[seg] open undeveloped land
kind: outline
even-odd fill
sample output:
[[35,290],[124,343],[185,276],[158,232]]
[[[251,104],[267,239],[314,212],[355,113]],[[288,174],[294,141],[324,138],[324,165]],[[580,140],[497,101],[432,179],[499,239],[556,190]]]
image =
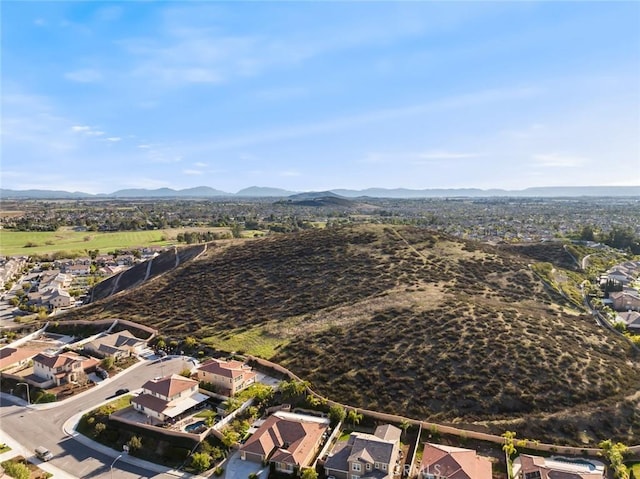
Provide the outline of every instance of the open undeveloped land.
[[189,231],[211,231],[230,234],[229,228],[173,228],[153,230],[106,232],[76,231],[72,228],[61,228],[56,231],[45,231],[41,232],[1,230],[2,239],[0,246],[0,256],[41,255],[62,252],[66,252],[72,255],[86,255],[88,250],[98,250],[102,253],[119,249],[150,246],[165,246],[176,243],[177,235]]
[[574,262],[559,244],[548,244],[545,248],[491,247],[416,228],[370,225],[316,230],[255,240],[223,249],[213,246],[197,259],[145,285],[70,313],[68,317],[88,318],[123,317],[156,327],[168,338],[196,337],[203,345],[258,354],[281,363],[308,381],[318,393],[354,406],[494,431],[516,430],[519,437],[590,445],[609,436],[629,443],[640,443],[640,418],[637,393],[640,383],[637,359],[625,340],[596,325],[591,317],[532,273],[530,265],[542,260],[553,263],[558,270],[574,268]]

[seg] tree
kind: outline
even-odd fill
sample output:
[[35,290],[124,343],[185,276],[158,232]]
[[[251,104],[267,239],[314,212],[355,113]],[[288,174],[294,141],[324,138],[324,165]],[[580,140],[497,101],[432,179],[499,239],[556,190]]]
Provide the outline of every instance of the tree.
[[406,440],[406,433],[408,429],[411,425],[411,422],[407,419],[402,419],[402,421],[400,423],[400,427],[402,430],[405,437]]
[[206,453],[194,453],[191,458],[191,466],[199,472],[203,472],[207,470],[211,467],[211,457]]
[[197,339],[191,336],[189,336],[185,338],[184,343],[184,347],[189,349],[194,348],[197,344]]
[[516,433],[511,431],[506,431],[501,435],[506,439],[502,448],[505,453],[507,461],[507,467],[508,477],[512,479],[513,475],[512,458],[517,452],[514,444]]
[[629,479],[629,470],[623,462],[624,460],[624,455],[628,452],[628,448],[625,444],[618,442],[614,444],[610,439],[599,442],[598,446],[601,450],[601,455],[607,458],[613,471],[615,479]]
[[103,422],[99,422],[95,424],[94,428],[94,432],[95,436],[99,436],[100,434],[106,430],[106,426]]
[[302,471],[301,478],[302,479],[318,479],[318,475],[315,469],[310,468],[306,468]]
[[191,370],[188,368],[184,368],[179,374],[184,377],[189,378],[191,377]]
[[114,358],[111,356],[107,356],[100,363],[102,368],[108,371],[112,369],[114,365]]
[[348,411],[347,418],[347,422],[351,423],[354,428],[363,418],[363,414],[359,413],[358,413],[356,409],[353,409]]
[[223,406],[226,413],[229,414],[239,408],[242,404],[242,400],[238,398],[232,397],[223,402]]
[[341,406],[336,404],[331,406],[329,410],[329,416],[330,422],[332,427],[334,427],[345,419],[346,415],[345,409]]
[[142,439],[138,436],[133,435],[127,444],[130,450],[130,452],[134,452],[142,448]]
[[229,427],[225,427],[222,431],[223,436],[221,440],[226,447],[229,448],[235,444],[239,441],[240,437],[239,433],[233,429]]
[[283,395],[288,398],[292,398],[300,396],[305,392],[310,385],[308,381],[301,381],[292,380],[288,381],[284,381],[280,383],[279,388]]

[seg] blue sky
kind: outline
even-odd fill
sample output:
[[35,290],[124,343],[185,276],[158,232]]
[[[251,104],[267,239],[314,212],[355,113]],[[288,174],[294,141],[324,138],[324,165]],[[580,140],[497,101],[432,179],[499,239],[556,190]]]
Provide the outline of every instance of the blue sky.
[[535,186],[640,185],[640,2],[186,2],[135,1],[123,2],[30,2],[2,1],[2,188],[40,188],[105,193],[128,187],[181,188],[205,185],[232,193],[252,185],[278,187],[296,191],[377,187],[434,188],[467,187],[518,189]]

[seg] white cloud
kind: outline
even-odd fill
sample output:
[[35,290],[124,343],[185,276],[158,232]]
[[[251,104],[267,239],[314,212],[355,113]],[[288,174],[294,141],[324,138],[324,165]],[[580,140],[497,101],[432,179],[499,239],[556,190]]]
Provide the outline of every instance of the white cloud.
[[151,147],[151,145],[149,144],[141,144],[137,145],[137,148],[142,149],[150,149]]
[[192,169],[186,169],[182,170],[182,172],[183,174],[191,176],[195,176],[202,175],[203,173],[203,171]]
[[98,136],[102,136],[105,134],[103,131],[95,129],[93,127],[85,125],[77,125],[71,127],[71,131],[80,134],[93,137]]
[[118,142],[122,140],[122,138],[120,137],[109,137],[105,139],[110,142]]
[[69,80],[76,82],[83,83],[90,83],[97,82],[102,80],[102,73],[94,69],[81,69],[65,73],[64,77]]
[[39,27],[46,26],[47,23],[45,19],[41,18],[36,18],[33,23],[34,23],[34,25]]
[[577,156],[554,153],[548,154],[534,154],[532,157],[537,166],[556,168],[576,168],[584,166],[589,161],[588,158]]
[[195,165],[193,166],[201,168],[205,168],[209,165],[207,163],[201,162],[197,162],[193,164]]

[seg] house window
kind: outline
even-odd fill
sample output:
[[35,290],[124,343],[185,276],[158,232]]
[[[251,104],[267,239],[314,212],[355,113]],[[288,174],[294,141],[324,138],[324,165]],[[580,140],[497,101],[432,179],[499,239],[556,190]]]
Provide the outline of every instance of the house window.
[[380,469],[380,464],[379,462],[375,462],[375,466],[374,464],[375,469]]
[[361,470],[361,464],[356,462],[352,464],[352,470],[355,471],[360,472]]
[[360,476],[358,475],[353,474],[355,475],[351,475],[351,479],[360,479]]
[[387,464],[382,463],[382,470],[385,471],[387,470]]
[[366,470],[369,471],[371,470],[371,465],[372,464],[368,463],[366,465]]

